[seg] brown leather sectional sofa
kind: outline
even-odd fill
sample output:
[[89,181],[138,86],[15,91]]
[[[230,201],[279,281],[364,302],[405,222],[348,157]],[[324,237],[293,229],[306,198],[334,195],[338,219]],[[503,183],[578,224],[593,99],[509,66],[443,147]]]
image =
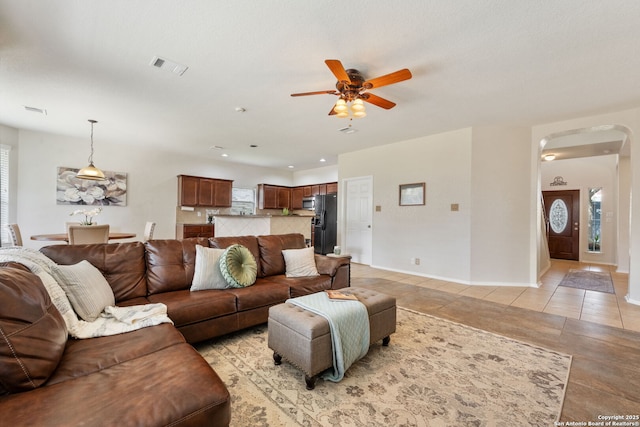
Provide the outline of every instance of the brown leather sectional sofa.
[[[286,235],[188,239],[90,245],[59,245],[42,248],[41,252],[59,264],[74,264],[86,259],[101,271],[113,289],[117,305],[125,306],[148,303],[165,303],[175,326],[164,324],[119,335],[81,340],[67,339],[62,318],[51,302],[39,278],[19,265],[0,266],[0,296],[3,306],[0,310],[0,410],[2,422],[8,425],[65,425],[172,426],[229,425],[231,409],[229,392],[215,372],[190,344],[219,336],[268,321],[268,308],[289,298],[332,288],[349,287],[350,264],[348,258],[333,258],[315,255],[320,277],[286,278],[282,249],[304,248],[304,237],[299,234]],[[189,292],[195,265],[195,244],[223,248],[235,243],[242,244],[250,250],[258,263],[258,279],[253,286],[246,288]]]

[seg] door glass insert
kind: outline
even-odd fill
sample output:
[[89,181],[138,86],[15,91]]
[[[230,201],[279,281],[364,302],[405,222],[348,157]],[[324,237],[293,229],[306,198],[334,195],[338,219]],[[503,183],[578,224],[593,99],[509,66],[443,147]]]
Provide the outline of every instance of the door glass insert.
[[568,210],[566,205],[564,201],[560,199],[555,199],[550,208],[549,218],[550,226],[554,233],[559,234],[565,230],[568,223]]
[[602,190],[601,186],[596,188],[589,188],[588,222],[588,251],[595,252],[600,252],[601,250],[602,239],[601,232],[601,208]]

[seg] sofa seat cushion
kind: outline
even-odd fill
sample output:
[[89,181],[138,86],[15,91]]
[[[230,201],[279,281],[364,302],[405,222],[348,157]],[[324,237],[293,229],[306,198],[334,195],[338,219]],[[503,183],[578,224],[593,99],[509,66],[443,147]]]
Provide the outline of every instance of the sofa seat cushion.
[[164,303],[167,307],[168,315],[177,327],[211,319],[235,313],[237,309],[236,302],[236,296],[226,290],[205,290],[196,292],[192,292],[188,290],[179,291],[150,295],[148,298],[151,303]]
[[161,426],[228,425],[230,420],[230,396],[224,384],[215,372],[190,344],[178,343],[154,352],[107,367],[96,372],[53,385],[39,388],[30,392],[9,396],[2,400],[2,420],[9,425],[57,426]]
[[68,336],[66,326],[60,313],[53,304],[39,277],[30,272],[11,268],[1,268],[0,273],[0,395],[31,390],[40,386],[50,377],[57,367],[64,351]]
[[127,243],[95,244],[87,245],[54,245],[41,248],[41,252],[58,264],[63,265],[77,264],[85,259],[99,270],[112,288],[116,303],[133,298],[146,296],[147,289],[144,245],[140,242],[129,242]]
[[331,288],[331,277],[326,275],[293,278],[287,277],[284,275],[270,276],[264,280],[273,281],[285,285],[289,288],[290,296],[288,297],[293,298],[310,294],[326,290]]
[[283,302],[289,298],[289,287],[281,283],[264,278],[257,280],[253,286],[246,288],[231,288],[224,291],[235,295],[237,299],[237,310],[240,312],[262,307],[269,306]]
[[47,383],[47,386],[94,373],[111,367],[123,362],[141,357],[158,351],[173,345],[185,342],[183,337],[171,324],[161,324],[156,326],[145,328],[122,334],[110,336],[79,340],[73,339],[68,340],[63,356],[56,371]]

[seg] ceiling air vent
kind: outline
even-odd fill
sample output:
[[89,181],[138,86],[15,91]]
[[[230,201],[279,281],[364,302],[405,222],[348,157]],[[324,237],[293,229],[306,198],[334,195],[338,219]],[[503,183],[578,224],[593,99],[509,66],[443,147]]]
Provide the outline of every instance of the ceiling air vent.
[[347,134],[351,134],[357,132],[357,130],[351,127],[345,127],[338,130],[341,132]]
[[180,76],[182,76],[188,68],[187,66],[183,65],[167,59],[155,56],[150,63],[154,67],[169,71]]
[[40,114],[47,116],[47,111],[48,110],[39,108],[27,106],[25,104],[24,108],[26,111]]

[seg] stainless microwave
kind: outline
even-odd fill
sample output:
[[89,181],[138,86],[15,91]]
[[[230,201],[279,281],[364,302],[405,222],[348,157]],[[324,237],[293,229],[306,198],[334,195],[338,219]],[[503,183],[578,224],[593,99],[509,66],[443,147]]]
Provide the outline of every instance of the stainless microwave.
[[306,210],[315,210],[315,198],[313,197],[304,197],[302,201],[302,208]]

